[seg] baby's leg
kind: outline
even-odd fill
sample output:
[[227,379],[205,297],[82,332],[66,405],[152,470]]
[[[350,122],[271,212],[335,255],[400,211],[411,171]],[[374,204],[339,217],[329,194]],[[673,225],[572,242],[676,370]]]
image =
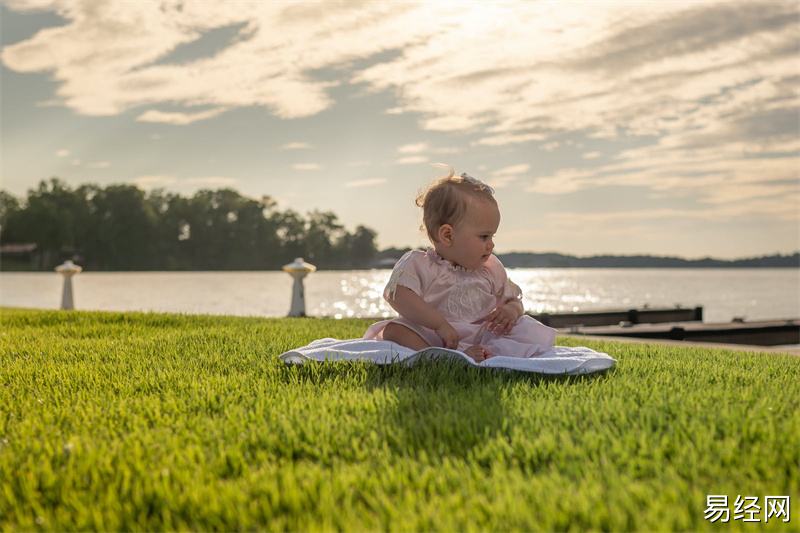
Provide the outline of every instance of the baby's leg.
[[384,329],[383,334],[383,339],[389,341],[396,343],[414,350],[420,350],[430,347],[427,343],[420,335],[403,325],[394,323],[388,323]]

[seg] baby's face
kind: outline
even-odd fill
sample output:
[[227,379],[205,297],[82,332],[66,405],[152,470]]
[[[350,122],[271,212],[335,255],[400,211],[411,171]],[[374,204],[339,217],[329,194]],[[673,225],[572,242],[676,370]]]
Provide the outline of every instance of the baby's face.
[[500,214],[497,206],[488,201],[474,200],[469,203],[465,217],[458,224],[454,225],[452,245],[446,249],[447,259],[462,267],[472,270],[480,268],[490,256],[494,247],[493,238],[499,226]]

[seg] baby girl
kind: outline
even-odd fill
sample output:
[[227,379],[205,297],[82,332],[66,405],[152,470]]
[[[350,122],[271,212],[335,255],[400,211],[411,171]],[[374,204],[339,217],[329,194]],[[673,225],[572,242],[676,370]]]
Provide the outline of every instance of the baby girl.
[[500,212],[491,187],[465,174],[455,178],[452,167],[447,175],[417,197],[416,204],[423,209],[423,226],[432,245],[427,251],[413,250],[405,254],[396,264],[383,296],[400,317],[370,325],[363,338],[387,340],[417,350],[435,346],[461,350],[478,362],[493,356],[532,357],[553,347],[556,331],[525,315],[520,288],[509,280],[502,264],[492,253],[494,246],[493,238],[499,226]]

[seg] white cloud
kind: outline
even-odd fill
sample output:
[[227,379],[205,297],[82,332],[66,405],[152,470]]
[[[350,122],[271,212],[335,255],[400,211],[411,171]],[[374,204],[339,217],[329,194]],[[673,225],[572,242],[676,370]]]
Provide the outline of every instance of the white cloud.
[[290,142],[284,144],[279,148],[282,150],[310,149],[313,146],[308,143],[302,142]]
[[546,151],[551,152],[560,146],[560,143],[556,141],[552,141],[554,142],[550,142],[543,144],[545,145],[540,146],[540,148]]
[[305,171],[310,170],[319,170],[323,167],[321,165],[313,163],[298,163],[294,164],[292,168],[296,170],[301,170]]
[[67,157],[71,154],[70,150],[66,149],[61,149],[57,151],[56,154],[59,157]]
[[210,177],[178,178],[164,174],[157,174],[153,175],[143,175],[130,179],[129,182],[142,189],[146,190],[170,186],[193,185],[228,186],[238,183],[240,180],[236,178],[212,176]]
[[387,179],[383,178],[373,178],[369,179],[354,181],[347,182],[343,185],[348,188],[357,187],[372,186],[382,184],[387,182]]
[[[789,217],[798,204],[789,184],[797,182],[800,91],[797,74],[799,6],[794,2],[587,2],[581,4],[546,2],[383,2],[351,3],[225,2],[148,2],[7,2],[9,10],[53,10],[66,21],[1,49],[0,59],[11,71],[47,73],[57,84],[56,96],[46,105],[62,105],[81,115],[118,115],[135,108],[136,120],[182,126],[217,116],[229,109],[257,106],[282,119],[312,116],[334,105],[331,88],[358,85],[359,95],[381,93],[393,98],[384,113],[417,117],[420,128],[448,132],[486,150],[517,149],[526,142],[548,153],[563,145],[582,148],[566,134],[616,141],[640,138],[651,145],[618,153],[612,163],[598,166],[594,151],[577,156],[586,168],[557,167],[545,175],[529,175],[524,187],[537,193],[564,194],[606,186],[640,187],[661,198],[690,197],[720,213],[744,213],[748,197],[770,217]],[[226,47],[207,57],[181,63],[163,61],[179,46],[197,42],[207,31],[238,26],[238,34]],[[423,142],[399,146],[397,164],[425,163],[434,153],[457,153],[454,148],[435,148]],[[493,173],[499,187],[522,182],[521,173]],[[319,164],[295,164],[297,170],[318,170]],[[313,74],[325,68],[325,80]]]
[[521,174],[527,173],[531,167],[529,164],[518,164],[505,167],[493,172],[489,185],[496,189],[500,189],[508,187],[512,183],[518,180]]
[[494,176],[513,175],[523,174],[529,171],[532,165],[529,164],[518,164],[499,169],[493,173]]
[[97,162],[93,162],[86,165],[87,168],[92,169],[107,168],[111,166],[111,163],[107,161],[99,161]]
[[452,154],[459,153],[463,150],[457,147],[432,147],[427,143],[417,143],[402,145],[397,148],[397,152],[401,154],[420,154],[424,153],[441,154]]
[[[754,215],[760,212],[763,218],[790,221],[800,221],[800,186],[797,157],[754,158],[746,152],[753,146],[748,142],[682,146],[679,137],[665,136],[655,145],[624,151],[618,155],[618,162],[589,168],[566,168],[549,175],[536,178],[525,190],[541,194],[568,194],[583,190],[612,186],[640,187],[651,190],[653,198],[691,198],[696,202],[707,206],[705,213],[712,217],[731,219],[737,216]],[[800,140],[783,142],[777,145],[789,150],[800,148]]]
[[528,192],[533,192],[543,194],[565,194],[575,192],[591,186],[595,171],[588,169],[562,169],[551,175],[543,177],[536,178],[533,183],[525,189]]
[[512,183],[518,180],[518,176],[508,175],[500,176],[494,177],[489,181],[488,185],[495,189],[499,189],[506,188]]
[[456,147],[440,147],[442,148],[437,148],[433,150],[434,153],[441,154],[452,154],[461,153],[463,149]]
[[428,162],[429,158],[424,156],[406,156],[408,157],[403,157],[396,160],[396,164],[416,164]]
[[136,177],[129,180],[129,182],[143,189],[152,189],[176,184],[179,181],[175,178],[167,175],[160,174],[158,175],[145,175]]
[[474,145],[497,146],[502,146],[512,144],[526,143],[532,141],[540,141],[546,139],[546,135],[539,133],[503,133],[505,134],[496,135],[482,138],[474,143]]
[[[781,87],[785,94],[769,105],[797,104],[798,84],[782,82],[796,70],[798,6],[790,2],[744,2],[696,3],[672,2],[580,3],[512,2],[346,3],[332,7],[325,3],[256,2],[252,3],[205,2],[184,3],[12,2],[10,10],[55,10],[67,23],[46,29],[2,49],[2,62],[18,72],[51,72],[59,84],[56,101],[84,115],[115,115],[135,107],[146,107],[137,120],[184,125],[215,116],[234,107],[259,106],[282,118],[308,117],[333,105],[328,89],[347,83],[364,84],[366,92],[393,91],[398,101],[387,113],[417,113],[424,129],[488,133],[476,145],[497,146],[543,140],[558,132],[581,130],[596,136],[615,137],[619,125],[638,135],[675,130],[674,117],[686,116],[700,104],[716,108],[734,102],[743,107],[765,101]],[[238,35],[213,55],[183,63],[160,62],[179,46],[194,43],[212,29],[238,27]],[[355,72],[342,66],[389,51],[400,51]],[[325,67],[334,75],[323,81],[308,73]],[[167,103],[187,109],[163,111],[151,107]],[[720,20],[712,32],[701,21]]]
[[224,186],[233,185],[239,182],[240,180],[236,178],[224,177],[200,177],[196,178],[186,178],[178,180],[180,184],[205,185],[217,185]]
[[80,166],[81,164],[81,160],[79,159],[74,159],[69,163],[73,166]]
[[175,125],[187,125],[202,120],[214,117],[224,112],[226,108],[219,108],[193,113],[171,112],[163,112],[156,110],[149,110],[138,117],[136,121],[159,123],[163,123]]
[[428,143],[416,143],[414,144],[409,144],[403,145],[397,148],[397,152],[403,154],[415,153],[419,153],[424,152],[429,150]]

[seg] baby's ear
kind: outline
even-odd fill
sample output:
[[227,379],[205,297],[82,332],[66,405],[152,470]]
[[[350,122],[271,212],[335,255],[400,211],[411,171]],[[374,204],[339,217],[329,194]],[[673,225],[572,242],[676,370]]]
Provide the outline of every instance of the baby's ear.
[[437,233],[438,241],[444,245],[449,247],[452,243],[453,235],[453,227],[448,224],[443,224],[439,229]]

